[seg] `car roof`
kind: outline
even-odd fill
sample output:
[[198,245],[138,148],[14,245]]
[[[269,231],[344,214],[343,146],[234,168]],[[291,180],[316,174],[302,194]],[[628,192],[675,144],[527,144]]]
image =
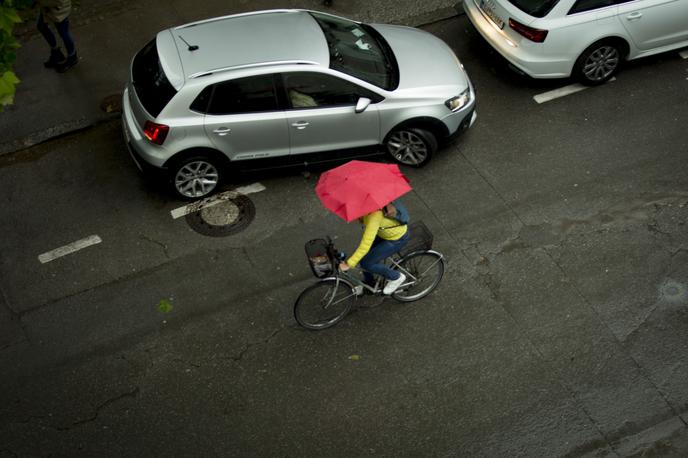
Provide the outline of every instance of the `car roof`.
[[[301,62],[328,66],[330,57],[326,40],[322,31],[316,20],[306,10],[270,10],[215,18],[167,29],[172,38],[164,41],[173,41],[178,53],[181,66],[182,78],[190,78],[226,69],[281,62]],[[167,59],[176,60],[170,47],[165,47],[160,56],[164,68],[176,67],[176,62],[163,62]]]

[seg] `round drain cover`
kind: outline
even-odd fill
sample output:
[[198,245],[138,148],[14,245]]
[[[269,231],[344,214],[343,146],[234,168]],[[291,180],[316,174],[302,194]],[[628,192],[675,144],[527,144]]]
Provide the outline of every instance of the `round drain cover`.
[[247,227],[251,223],[255,216],[255,207],[252,201],[246,195],[236,195],[231,197],[224,197],[216,203],[204,207],[194,212],[187,214],[185,218],[190,227],[195,231],[203,235],[214,237],[223,237],[238,233]]

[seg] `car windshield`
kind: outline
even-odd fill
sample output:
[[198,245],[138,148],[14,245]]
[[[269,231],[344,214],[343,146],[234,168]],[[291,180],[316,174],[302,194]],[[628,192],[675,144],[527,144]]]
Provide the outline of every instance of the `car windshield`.
[[330,56],[330,68],[340,71],[387,90],[394,90],[398,84],[398,74],[397,65],[392,50],[382,36],[370,26],[329,15],[310,12],[322,29],[328,44]]
[[132,68],[132,75],[133,85],[140,102],[151,116],[156,117],[177,92],[169,82],[160,64],[157,51],[156,40],[152,39],[134,58]]
[[508,1],[524,12],[532,16],[541,18],[547,15],[560,0],[510,0]]

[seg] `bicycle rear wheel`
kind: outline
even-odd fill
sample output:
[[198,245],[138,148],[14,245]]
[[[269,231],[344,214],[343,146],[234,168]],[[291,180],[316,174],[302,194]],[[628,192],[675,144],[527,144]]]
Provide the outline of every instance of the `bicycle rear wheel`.
[[433,251],[422,251],[412,253],[402,258],[399,262],[401,268],[400,271],[405,272],[408,277],[406,281],[392,296],[395,299],[402,302],[410,302],[418,300],[428,295],[435,289],[442,279],[445,269],[444,260],[441,254]]
[[306,329],[318,330],[330,327],[337,323],[349,312],[356,297],[352,285],[340,279],[338,283],[335,278],[326,278],[306,288],[297,299],[294,306],[294,316],[297,322]]

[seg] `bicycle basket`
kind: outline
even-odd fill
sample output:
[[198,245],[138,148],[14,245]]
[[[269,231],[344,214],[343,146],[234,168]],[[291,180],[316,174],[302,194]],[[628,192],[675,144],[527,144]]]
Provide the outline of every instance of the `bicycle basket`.
[[334,274],[335,262],[329,248],[328,242],[323,239],[314,239],[309,241],[305,245],[305,249],[311,270],[317,278],[323,278]]
[[409,240],[402,250],[400,250],[400,255],[404,256],[415,251],[428,250],[432,249],[433,239],[433,235],[427,227],[422,221],[414,221],[413,223],[409,224],[408,229],[410,233],[410,237]]

